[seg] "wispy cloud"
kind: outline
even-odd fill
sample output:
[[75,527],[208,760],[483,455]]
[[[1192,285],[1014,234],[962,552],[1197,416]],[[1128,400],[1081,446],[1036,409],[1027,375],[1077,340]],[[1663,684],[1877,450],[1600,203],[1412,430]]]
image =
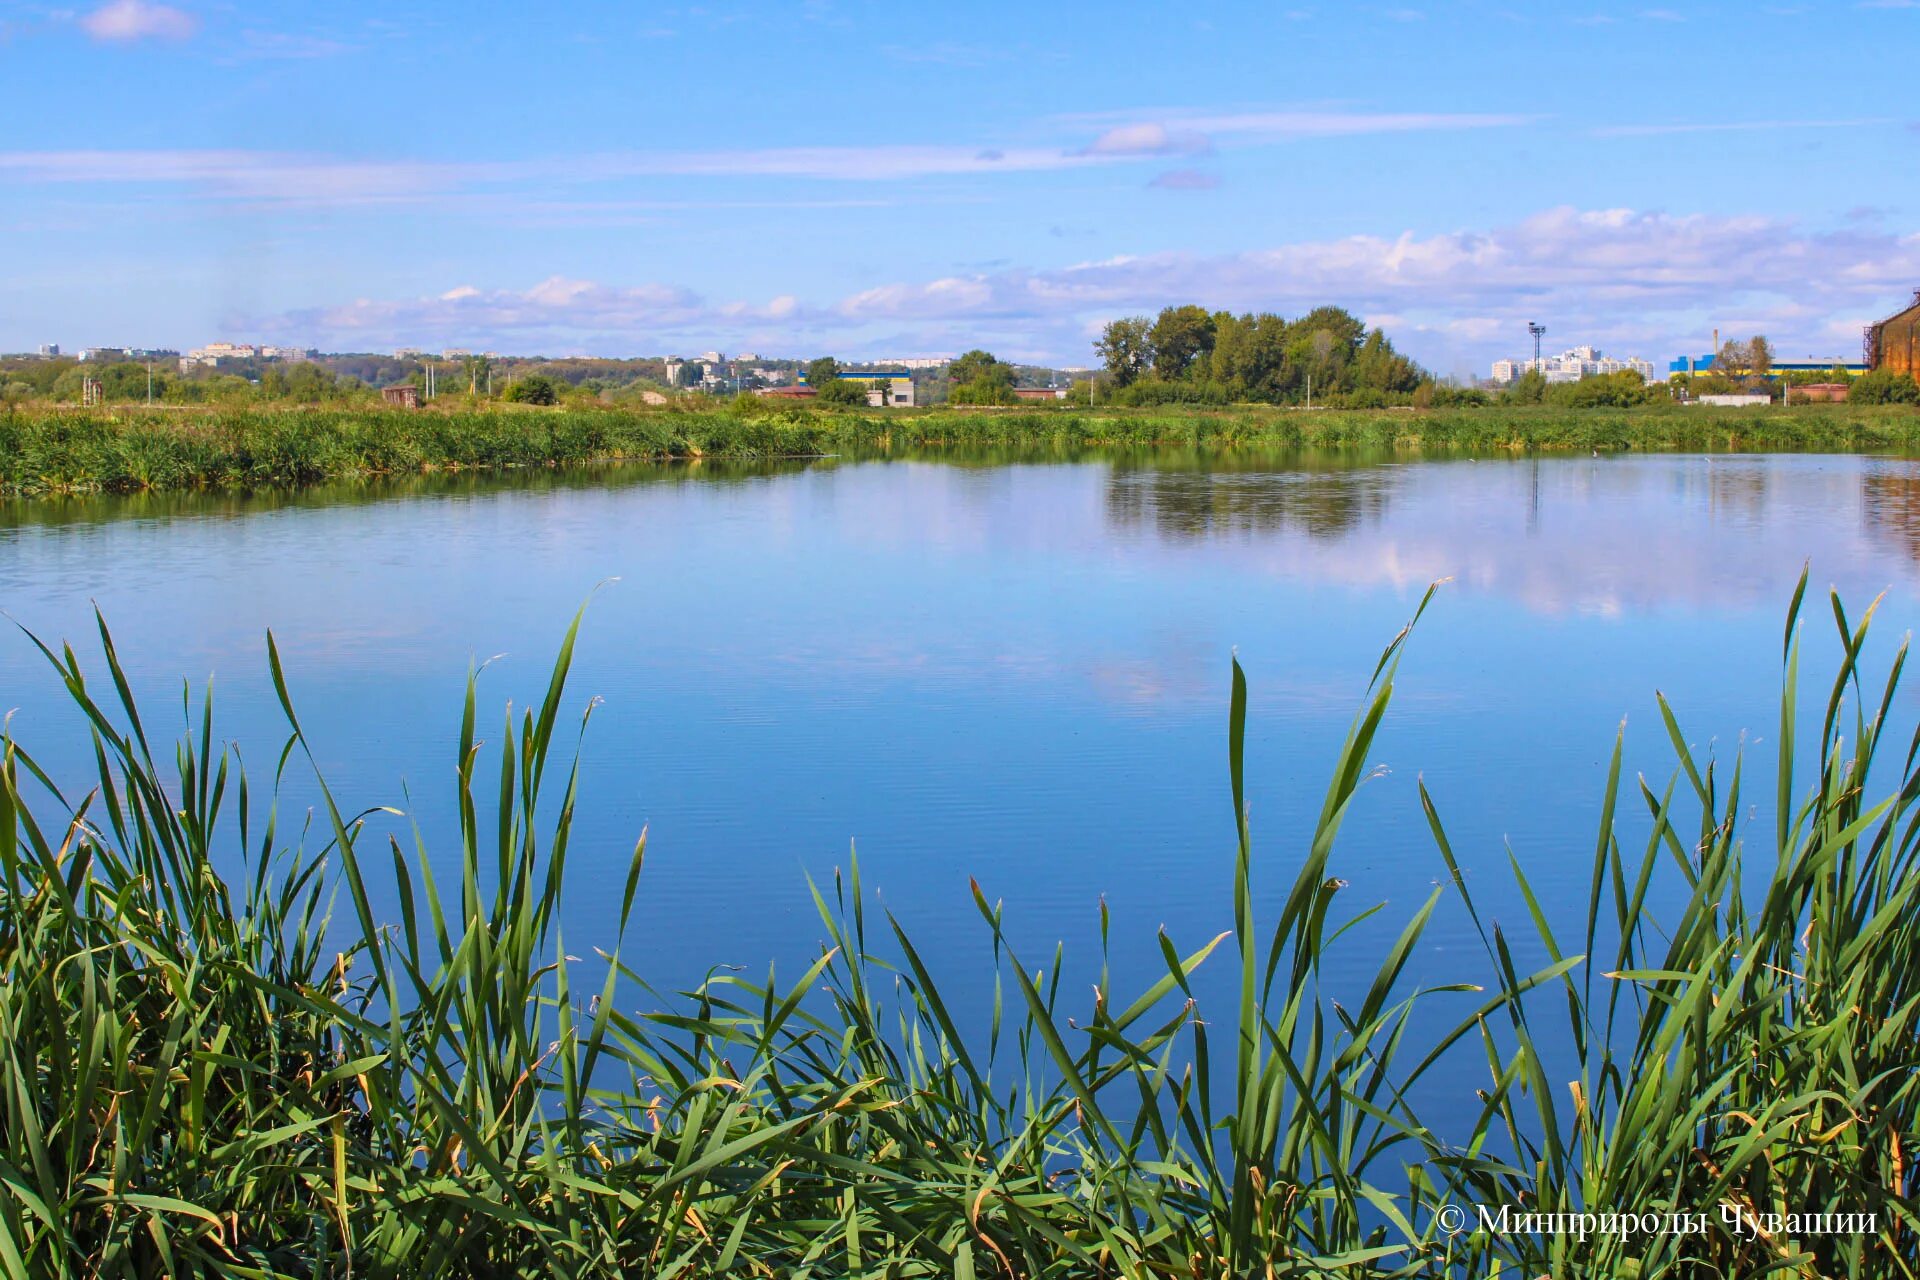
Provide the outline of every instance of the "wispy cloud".
[[1155,189],[1185,191],[1213,190],[1219,187],[1220,179],[1215,175],[1198,169],[1184,168],[1162,172],[1149,181],[1148,186]]
[[80,150],[52,152],[0,152],[0,174],[20,183],[71,184],[152,184],[185,186],[216,197],[351,204],[419,197],[458,183],[509,176],[503,165],[418,165],[395,161],[369,161],[232,150]]
[[353,51],[355,46],[329,37],[307,34],[254,30],[250,29],[240,32],[237,48],[223,57],[223,61],[234,62],[273,60],[307,60],[339,56]]
[[[544,188],[667,177],[765,178],[843,182],[879,182],[1056,171],[1204,154],[1220,145],[1253,146],[1308,138],[1505,127],[1526,121],[1522,116],[1394,113],[1268,112],[1133,121],[1108,125],[1080,146],[897,144],[607,152],[500,161],[415,161],[232,150],[156,150],[0,151],[0,173],[21,184],[173,184],[205,197],[340,206],[414,202],[538,182]],[[258,45],[258,56],[317,57],[340,51],[332,43],[289,40]]]
[[1897,119],[1882,117],[1850,120],[1803,120],[1728,122],[1678,122],[1606,126],[1594,128],[1591,132],[1595,137],[1629,137],[1732,132],[1870,128],[1898,124]]
[[180,40],[191,36],[198,27],[197,19],[182,10],[150,0],[111,0],[79,18],[82,29],[94,39],[121,43],[152,39]]

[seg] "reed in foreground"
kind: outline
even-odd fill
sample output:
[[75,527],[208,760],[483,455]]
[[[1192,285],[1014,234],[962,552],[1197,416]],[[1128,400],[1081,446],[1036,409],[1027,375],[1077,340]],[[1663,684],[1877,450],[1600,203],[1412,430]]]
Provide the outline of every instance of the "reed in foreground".
[[[1062,994],[1061,964],[1014,956],[990,897],[975,895],[1001,961],[991,1030],[969,1035],[896,922],[869,916],[857,869],[814,894],[831,943],[808,969],[785,980],[719,976],[648,1014],[614,940],[586,961],[568,956],[558,921],[579,773],[562,745],[572,629],[543,698],[482,746],[471,679],[458,740],[459,847],[376,846],[364,821],[324,791],[317,831],[285,832],[273,796],[307,744],[272,640],[268,656],[290,730],[266,795],[217,739],[207,701],[168,760],[154,750],[103,623],[104,697],[70,649],[44,651],[91,731],[98,778],[70,797],[9,737],[0,774],[0,1276],[103,1276],[1535,1277],[1914,1276],[1920,1268],[1913,1165],[1920,1106],[1919,737],[1878,802],[1867,798],[1901,668],[1870,698],[1860,666],[1867,633],[1833,603],[1843,648],[1806,787],[1796,786],[1798,595],[1786,629],[1777,810],[1755,863],[1743,851],[1740,771],[1695,759],[1663,704],[1680,765],[1664,791],[1640,786],[1644,823],[1618,813],[1619,748],[1602,806],[1584,932],[1570,947],[1527,892],[1545,963],[1528,970],[1490,922],[1485,971],[1423,988],[1408,967],[1436,910],[1473,910],[1433,799],[1425,798],[1445,881],[1381,946],[1365,990],[1327,990],[1324,963],[1375,910],[1344,911],[1337,836],[1363,781],[1408,631],[1382,655],[1276,919],[1259,920],[1243,794],[1246,685],[1235,665],[1228,739],[1234,822],[1232,930],[1184,949],[1160,936],[1165,975],[1137,994],[1100,980],[1089,1006]],[[1534,1214],[1700,1212],[1697,1234],[1490,1229],[1478,1205]],[[1485,1065],[1477,1097],[1423,1116],[1411,1102],[1468,1054]],[[1200,1015],[1191,979],[1203,963],[1234,966],[1237,1004]],[[1872,1217],[1848,1234],[1795,1230],[1773,1216],[1819,1210]],[[644,839],[625,878],[622,919],[634,916]],[[396,918],[376,916],[375,876],[391,885]]]

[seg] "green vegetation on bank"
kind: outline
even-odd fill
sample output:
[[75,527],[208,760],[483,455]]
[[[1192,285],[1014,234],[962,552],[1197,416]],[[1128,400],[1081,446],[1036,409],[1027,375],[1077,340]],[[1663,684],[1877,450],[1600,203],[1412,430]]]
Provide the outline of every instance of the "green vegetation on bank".
[[[1821,719],[1803,722],[1797,695],[1802,582],[1785,629],[1776,811],[1750,814],[1740,761],[1700,757],[1660,702],[1678,762],[1667,782],[1622,785],[1619,740],[1599,803],[1583,929],[1557,937],[1538,908],[1512,934],[1478,908],[1423,786],[1437,887],[1397,919],[1345,901],[1339,834],[1366,777],[1411,626],[1385,652],[1280,896],[1264,885],[1245,818],[1247,684],[1233,668],[1221,861],[1234,872],[1218,938],[1118,940],[1156,950],[1165,973],[1140,992],[1062,985],[1063,957],[1016,956],[988,888],[973,893],[997,961],[993,1012],[950,1005],[904,930],[870,903],[856,868],[813,894],[829,943],[802,973],[720,974],[677,998],[654,994],[618,960],[620,937],[559,936],[578,772],[565,747],[593,712],[567,692],[570,629],[545,696],[483,744],[470,680],[455,753],[459,821],[450,847],[383,841],[326,790],[311,828],[275,808],[284,773],[314,756],[272,641],[268,658],[290,735],[270,779],[249,775],[201,705],[175,751],[157,750],[102,625],[107,680],[90,681],[71,648],[44,651],[94,741],[98,775],[63,795],[17,742],[0,743],[0,1276],[31,1278],[507,1276],[1205,1278],[1252,1276],[1692,1280],[1777,1274],[1880,1280],[1920,1269],[1912,1138],[1920,1126],[1920,767],[1887,721],[1902,665],[1876,690],[1859,666],[1868,633],[1832,601],[1841,657]],[[1423,933],[1441,911],[1470,919],[1485,953],[1437,973]],[[1544,1233],[1519,1224],[1526,1214],[1614,1213],[1653,1218]],[[1372,980],[1335,990],[1328,959],[1367,946],[1379,957]],[[646,928],[639,847],[622,886],[621,932]],[[1232,1008],[1196,1003],[1195,972],[1227,965]],[[377,914],[375,883],[395,883],[395,911]],[[1840,1228],[1788,1215],[1849,1214]],[[1477,1205],[1516,1220],[1489,1230]]]
[[1683,406],[1573,409],[1550,405],[1465,409],[1302,412],[1263,407],[1130,409],[1068,406],[890,411],[790,409],[747,398],[728,410],[489,407],[411,412],[381,409],[22,411],[0,416],[0,492],[25,494],[301,485],[332,479],[456,469],[547,466],[620,459],[768,459],[840,454],[867,456],[962,447],[1024,448],[1066,455],[1078,449],[1175,445],[1206,448],[1358,448],[1487,454],[1500,451],[1753,450],[1904,451],[1913,447],[1920,416],[1912,406],[1819,405],[1735,411]]

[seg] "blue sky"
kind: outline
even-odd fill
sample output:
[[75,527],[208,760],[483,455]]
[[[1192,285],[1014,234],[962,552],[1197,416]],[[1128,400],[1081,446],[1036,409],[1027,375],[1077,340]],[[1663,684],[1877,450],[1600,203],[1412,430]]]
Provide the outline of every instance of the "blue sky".
[[68,9],[0,0],[0,349],[107,344],[181,346],[246,337],[357,351],[416,345],[615,355],[721,350],[854,356],[937,354],[983,345],[1009,357],[1083,364],[1102,321],[1176,302],[1296,313],[1322,301],[1352,307],[1440,372],[1475,371],[1526,346],[1526,321],[1546,322],[1549,346],[1585,343],[1661,361],[1726,334],[1769,333],[1783,356],[1856,354],[1861,324],[1897,308],[1920,279],[1920,114],[1903,101],[1920,45],[1920,0],[1819,4],[1460,3],[900,6],[825,0],[783,5],[301,5],[125,0]]

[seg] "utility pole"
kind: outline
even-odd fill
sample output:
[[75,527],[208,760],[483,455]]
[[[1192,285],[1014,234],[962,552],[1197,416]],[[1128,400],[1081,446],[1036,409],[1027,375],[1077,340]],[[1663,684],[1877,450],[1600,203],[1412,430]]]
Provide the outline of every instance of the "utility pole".
[[1305,407],[1310,410],[1312,407],[1311,397],[1312,387],[1312,376],[1310,372],[1306,375],[1306,403]]
[[149,360],[146,367],[147,371],[147,404],[150,408],[153,403],[153,366],[151,360]]

